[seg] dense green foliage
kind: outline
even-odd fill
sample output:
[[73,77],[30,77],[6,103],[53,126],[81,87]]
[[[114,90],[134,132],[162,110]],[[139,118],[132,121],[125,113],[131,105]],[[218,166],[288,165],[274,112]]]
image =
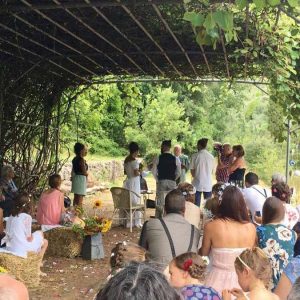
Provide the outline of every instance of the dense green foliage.
[[218,141],[244,145],[246,150],[246,158],[250,169],[259,173],[263,179],[267,179],[273,171],[283,171],[284,165],[284,150],[283,145],[275,141],[270,130],[276,132],[271,122],[270,106],[268,97],[255,87],[248,85],[234,85],[230,87],[226,84],[187,84],[171,83],[160,85],[146,83],[128,84],[97,85],[83,91],[77,100],[76,106],[72,106],[69,116],[62,130],[62,139],[70,148],[75,141],[78,133],[78,139],[88,144],[91,152],[106,156],[118,156],[126,154],[126,145],[131,141],[137,141],[141,147],[141,155],[148,157],[159,151],[160,142],[164,139],[172,139],[173,144],[177,142],[183,146],[187,154],[194,152],[197,140],[204,136],[210,139],[210,150],[212,150],[212,141]]

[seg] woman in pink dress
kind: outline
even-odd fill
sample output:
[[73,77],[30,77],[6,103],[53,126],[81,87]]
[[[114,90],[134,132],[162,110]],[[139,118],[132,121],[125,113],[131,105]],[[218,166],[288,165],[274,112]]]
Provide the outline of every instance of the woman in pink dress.
[[39,200],[37,211],[37,220],[40,225],[58,225],[62,219],[62,215],[65,213],[64,202],[64,194],[60,190],[61,182],[61,178],[59,174],[54,174],[49,177],[49,184],[50,188],[41,194],[40,201]]
[[213,288],[221,294],[224,289],[240,288],[235,270],[234,263],[235,259],[239,255],[247,248],[251,248],[255,246],[256,234],[255,226],[251,223],[243,196],[240,190],[234,186],[227,186],[222,195],[217,217],[205,225],[202,246],[200,250],[200,255],[205,256],[209,256],[210,262],[205,282],[205,285]]

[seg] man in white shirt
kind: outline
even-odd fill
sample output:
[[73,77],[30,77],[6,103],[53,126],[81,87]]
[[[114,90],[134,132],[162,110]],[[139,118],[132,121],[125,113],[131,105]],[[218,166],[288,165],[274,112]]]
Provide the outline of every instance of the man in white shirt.
[[196,190],[195,200],[195,204],[200,207],[201,199],[202,192],[205,200],[211,197],[212,185],[212,177],[214,166],[214,157],[206,150],[208,139],[202,137],[197,144],[198,152],[192,155],[190,168],[191,172],[193,178],[192,183]]
[[243,191],[245,201],[248,208],[251,213],[252,221],[255,222],[255,216],[260,217],[262,216],[262,208],[266,199],[271,196],[271,191],[258,185],[259,181],[258,175],[252,172],[250,172],[246,174],[245,179],[245,184],[246,188]]
[[176,157],[170,152],[171,148],[171,140],[166,140],[162,142],[161,149],[161,155],[160,155],[154,159],[153,164],[152,171],[153,175],[156,180],[156,197],[157,201],[156,206],[156,217],[162,217],[163,215],[165,201],[165,197],[168,192],[176,188],[176,179],[180,177],[181,171],[181,163],[179,157]]

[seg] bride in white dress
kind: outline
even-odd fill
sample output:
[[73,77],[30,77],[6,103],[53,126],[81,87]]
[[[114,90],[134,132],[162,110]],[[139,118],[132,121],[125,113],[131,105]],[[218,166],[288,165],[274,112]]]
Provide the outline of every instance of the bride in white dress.
[[[137,143],[133,142],[132,141],[129,145],[129,150],[130,154],[125,158],[124,165],[124,171],[127,177],[124,182],[123,187],[136,193],[139,196],[133,195],[132,196],[132,203],[133,205],[140,204],[141,202],[140,191],[140,178],[139,165],[139,161],[136,159],[139,153],[139,147]],[[135,212],[133,216],[133,222],[132,226],[140,227],[141,229],[142,225],[142,213],[140,212]],[[127,223],[127,227],[130,227],[130,224],[128,220]]]

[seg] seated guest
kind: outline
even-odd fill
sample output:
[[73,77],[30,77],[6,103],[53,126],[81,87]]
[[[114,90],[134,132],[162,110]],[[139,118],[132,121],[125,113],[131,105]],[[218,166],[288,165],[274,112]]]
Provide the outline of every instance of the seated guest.
[[181,298],[179,294],[169,284],[164,275],[155,269],[142,263],[132,263],[123,269],[110,279],[102,290],[98,294],[96,300],[132,300],[134,299],[139,300],[153,299],[154,300],[180,300]]
[[271,196],[271,192],[269,190],[258,185],[259,181],[259,180],[258,176],[254,173],[250,172],[246,174],[245,179],[245,184],[246,188],[243,191],[245,201],[248,208],[251,214],[252,220],[255,224],[255,216],[260,217],[262,216],[262,208],[264,203],[267,198]]
[[192,224],[197,228],[199,229],[200,225],[201,217],[200,219],[201,213],[200,207],[199,207],[193,203],[195,203],[195,195],[196,191],[192,184],[183,182],[185,183],[181,183],[178,185],[178,189],[182,192],[184,196],[186,201],[185,206],[185,212],[184,216],[187,221],[191,224]]
[[280,300],[287,300],[288,296],[291,291],[292,287],[295,283],[298,277],[300,277],[300,255],[298,256],[291,259],[291,260],[285,269],[284,269],[274,293],[279,296]]
[[200,256],[195,253],[189,252],[180,255],[174,258],[169,265],[170,281],[171,286],[175,288],[180,290],[184,297],[184,299],[190,300],[203,299],[208,299],[221,300],[219,294],[212,288],[203,285],[204,277],[206,268],[206,264]]
[[255,227],[250,221],[246,205],[242,194],[238,187],[232,186],[227,186],[221,196],[221,200],[217,215],[215,219],[205,225],[202,246],[200,250],[200,255],[206,256],[210,256],[209,272],[205,281],[205,285],[213,288],[220,293],[225,289],[239,288],[238,278],[237,277],[234,266],[234,262],[237,256],[245,250],[245,248],[252,248],[255,244],[256,234]]
[[290,229],[291,229],[295,226],[299,219],[299,214],[296,208],[293,207],[290,203],[291,192],[289,187],[287,184],[283,183],[280,183],[272,185],[272,196],[274,196],[281,200],[284,206],[285,210],[284,218],[282,222],[282,223]]
[[15,200],[15,205],[12,211],[11,215],[8,219],[6,225],[6,236],[2,239],[2,243],[5,242],[6,244],[6,250],[13,252],[19,255],[26,256],[28,252],[32,252],[39,253],[43,257],[48,245],[48,241],[44,239],[42,231],[36,231],[31,234],[32,217],[28,214],[31,208],[30,199],[26,193],[21,193],[16,196]]
[[0,300],[29,300],[29,296],[28,291],[25,285],[21,282],[16,280],[10,276],[6,274],[4,274],[0,273]]
[[272,293],[268,289],[269,285],[272,274],[271,267],[268,258],[262,250],[258,248],[254,248],[252,249],[248,249],[244,251],[236,258],[235,263],[235,267],[239,282],[242,288],[243,289],[232,289],[231,291],[225,290],[223,292],[223,300],[232,300],[232,295],[236,297],[235,299],[262,300],[279,300],[278,296]]
[[65,213],[64,200],[64,194],[60,190],[61,182],[61,178],[59,174],[54,174],[50,176],[48,181],[50,188],[44,192],[42,194],[38,203],[37,212],[37,220],[40,225],[57,225],[61,222],[63,214]]
[[3,222],[3,211],[0,207],[0,248],[1,246],[1,241],[4,236],[5,236]]
[[6,217],[10,216],[12,208],[14,207],[14,198],[16,195],[18,190],[13,180],[15,176],[14,170],[12,166],[10,165],[5,165],[2,167],[1,174],[0,185],[0,189],[2,193],[2,197],[0,197],[0,206],[3,210],[4,217]]
[[288,297],[288,300],[300,300],[300,277],[298,277],[298,278],[293,286],[291,291]]
[[185,198],[181,191],[176,189],[167,194],[165,204],[165,208],[166,216],[161,219],[151,219],[144,224],[140,239],[140,246],[144,247],[149,253],[151,259],[166,265],[176,256],[186,252],[197,252],[197,247],[200,236],[199,230],[185,220],[184,216],[185,210]]
[[285,226],[281,222],[284,216],[285,212],[283,204],[280,200],[275,197],[269,197],[265,202],[263,208],[262,221],[262,225],[257,228],[258,247],[262,249],[266,254],[269,258],[271,263],[273,273],[272,278],[272,283],[271,288],[274,289],[277,285],[279,281],[282,271],[286,267],[293,256],[293,251],[294,245],[296,241],[296,233]]

